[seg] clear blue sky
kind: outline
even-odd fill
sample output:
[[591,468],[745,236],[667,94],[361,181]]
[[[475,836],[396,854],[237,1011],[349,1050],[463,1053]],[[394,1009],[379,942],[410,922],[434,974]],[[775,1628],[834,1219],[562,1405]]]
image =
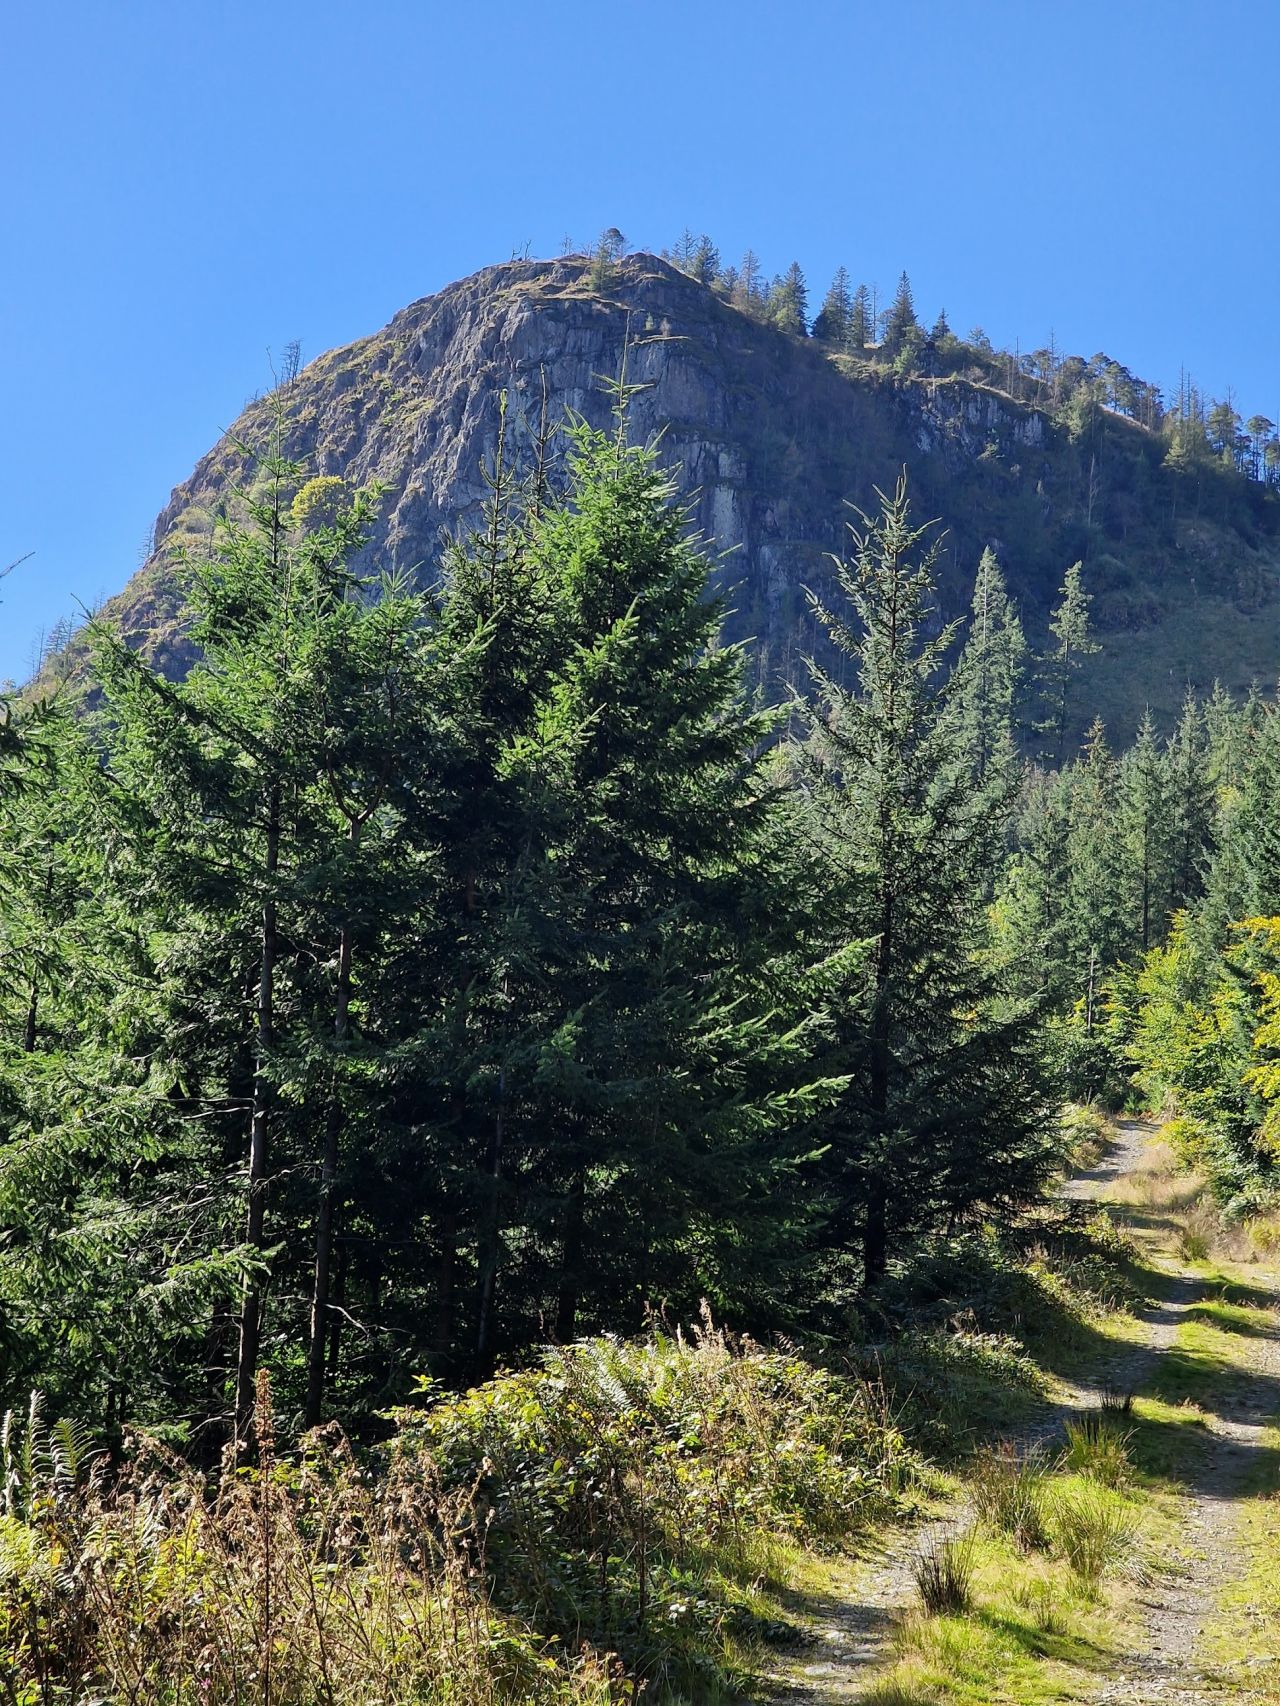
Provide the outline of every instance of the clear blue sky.
[[435,0],[205,0],[205,4],[29,0],[8,10],[3,43],[3,392],[0,396],[0,564],[34,553],[2,586],[0,675],[24,676],[37,630],[121,587],[168,492],[268,377],[267,352],[300,338],[304,359],[380,327],[403,304],[518,249],[547,255],[616,223],[635,246],[661,247],[686,225],[711,232],[728,260],[753,246],[771,272],[799,258],[818,297],[838,262],[887,289],[906,266],[923,315],[943,304],[960,331],[980,322],[996,342],[1108,351],[1143,376],[1175,385],[1181,362],[1215,395],[1233,385],[1241,407],[1280,418],[1280,233],[1274,133],[1280,6],[1259,0],[777,0],[490,0],[482,8]]

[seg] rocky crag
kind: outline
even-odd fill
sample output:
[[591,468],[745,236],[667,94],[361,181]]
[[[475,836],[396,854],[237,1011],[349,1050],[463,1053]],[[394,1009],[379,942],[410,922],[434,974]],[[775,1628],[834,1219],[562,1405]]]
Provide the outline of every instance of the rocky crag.
[[110,616],[165,668],[179,671],[189,655],[174,564],[177,548],[198,546],[237,487],[253,478],[248,447],[266,444],[279,414],[286,452],[313,474],[382,482],[386,490],[368,562],[434,578],[444,540],[480,517],[504,394],[517,452],[546,404],[553,421],[575,412],[603,425],[612,406],[604,381],[618,374],[626,346],[632,435],[657,434],[702,532],[714,543],[733,636],[752,640],[758,682],[770,693],[799,676],[815,638],[804,589],[825,587],[854,505],[865,508],[905,465],[919,518],[936,517],[946,533],[940,567],[944,613],[962,609],[982,547],[998,550],[1033,640],[1041,636],[1064,568],[1083,557],[1104,645],[1081,695],[1082,719],[1100,709],[1124,736],[1146,703],[1169,718],[1188,684],[1204,690],[1217,675],[1235,690],[1274,674],[1280,655],[1280,503],[1258,489],[1221,494],[1166,470],[1161,442],[1135,423],[1101,410],[1085,435],[1071,433],[1044,407],[962,379],[904,378],[764,325],[661,259],[641,253],[619,262],[606,289],[593,289],[584,260],[517,261],[487,269],[403,310],[379,333],[318,357],[269,397],[255,401],[174,493],[157,519],[152,556],[109,608]]

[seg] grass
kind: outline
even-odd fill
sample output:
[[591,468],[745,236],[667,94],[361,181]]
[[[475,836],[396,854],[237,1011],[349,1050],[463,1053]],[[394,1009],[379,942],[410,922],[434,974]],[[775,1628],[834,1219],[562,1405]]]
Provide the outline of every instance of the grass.
[[1228,1675],[1234,1670],[1246,1673],[1249,1688],[1271,1695],[1280,1695],[1280,1422],[1268,1429],[1245,1488],[1237,1534],[1247,1560],[1243,1573],[1227,1589],[1203,1638],[1204,1657]]
[[974,1542],[970,1534],[943,1539],[933,1544],[916,1559],[913,1572],[923,1611],[932,1616],[957,1615],[966,1612],[971,1606]]
[[[1257,1260],[1259,1238],[1242,1258],[1246,1240],[1199,1209],[1199,1181],[1177,1172],[1167,1147],[1156,1143],[1113,1193],[1111,1212],[1133,1238],[1130,1278],[1137,1291],[1183,1303],[1182,1284],[1163,1264],[1170,1257],[1193,1266],[1198,1295],[1182,1313],[1172,1344],[1153,1362],[1141,1392],[1112,1395],[1066,1424],[1066,1447],[1055,1464],[1006,1444],[976,1454],[968,1478],[977,1525],[967,1584],[967,1610],[932,1613],[923,1603],[903,1616],[893,1658],[862,1698],[867,1706],[970,1706],[1001,1700],[1033,1706],[1088,1697],[1144,1643],[1143,1584],[1184,1554],[1189,1483],[1208,1444],[1210,1418],[1231,1402],[1250,1362],[1249,1342],[1273,1332],[1272,1294],[1241,1276],[1239,1260]],[[1280,1689],[1280,1424],[1255,1460],[1239,1529],[1250,1567],[1227,1595],[1197,1660],[1252,1689]],[[1048,1366],[1086,1376],[1146,1345],[1149,1330],[1116,1293],[1117,1307],[1078,1312],[1076,1333]],[[1027,1334],[1044,1366],[1045,1349]]]
[[906,1614],[896,1632],[894,1660],[860,1698],[865,1706],[935,1706],[988,1706],[995,1700],[1015,1701],[1024,1706],[1079,1699],[1089,1680],[1104,1676],[1117,1651],[1121,1620],[1083,1591],[1068,1564],[1061,1559],[1027,1555],[1007,1538],[988,1535],[973,1540],[969,1610],[935,1615],[922,1608]]
[[1108,1488],[1119,1489],[1131,1480],[1132,1465],[1129,1447],[1133,1436],[1132,1430],[1123,1427],[1121,1418],[1130,1412],[1100,1407],[1069,1420],[1065,1423],[1066,1445],[1063,1461],[1069,1471],[1086,1476]]
[[1049,1537],[1045,1513],[1050,1471],[1042,1451],[1024,1450],[1007,1441],[978,1455],[970,1480],[971,1501],[977,1520],[996,1534],[1007,1536],[1021,1553],[1048,1549]]

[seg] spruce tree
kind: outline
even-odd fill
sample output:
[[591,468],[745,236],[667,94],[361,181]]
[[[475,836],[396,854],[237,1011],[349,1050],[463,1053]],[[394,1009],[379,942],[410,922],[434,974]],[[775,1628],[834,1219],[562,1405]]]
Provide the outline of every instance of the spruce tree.
[[874,341],[875,332],[869,292],[865,284],[859,284],[854,292],[850,307],[846,345],[852,351],[861,351]]
[[1012,603],[995,554],[988,547],[980,559],[964,646],[957,663],[955,695],[959,720],[977,782],[985,784],[993,768],[1011,780],[1016,769],[1017,712],[1027,651],[1021,623]]
[[1192,693],[1187,694],[1175,733],[1169,744],[1168,756],[1173,832],[1172,904],[1175,909],[1187,908],[1203,893],[1204,874],[1212,848],[1214,813],[1214,794],[1209,768],[1209,744],[1204,716]]
[[1163,940],[1174,905],[1176,846],[1176,824],[1174,798],[1168,756],[1159,741],[1149,709],[1145,712],[1135,743],[1124,756],[1120,770],[1119,806],[1131,879],[1130,888],[1137,917],[1137,935],[1144,954],[1155,941]]
[[842,265],[837,270],[813,325],[813,337],[843,349],[849,340],[852,309],[848,273]]
[[886,314],[881,346],[885,354],[891,357],[898,354],[909,332],[919,328],[909,279],[905,269],[900,275],[894,297]]
[[855,560],[837,565],[845,610],[814,609],[835,644],[854,664],[857,684],[847,689],[819,670],[801,760],[831,872],[831,923],[843,941],[868,940],[872,945],[866,973],[846,988],[838,1058],[851,1083],[828,1129],[834,1232],[861,1243],[865,1279],[872,1284],[884,1273],[895,1237],[1030,1189],[1044,1162],[1043,1088],[1034,1060],[1029,1011],[1003,998],[979,949],[984,933],[982,894],[990,802],[973,780],[945,669],[957,626],[945,626],[931,637],[937,543],[924,547],[925,529],[912,527],[904,479],[856,540]]
[[1068,569],[1060,593],[1060,599],[1050,618],[1051,646],[1041,661],[1041,683],[1045,714],[1039,728],[1049,739],[1048,757],[1055,767],[1061,767],[1066,749],[1066,739],[1072,707],[1072,687],[1085,658],[1100,650],[1092,636],[1089,618],[1090,599],[1082,584],[1082,563],[1077,562]]
[[775,279],[769,291],[767,305],[769,316],[779,329],[797,336],[805,336],[807,332],[807,286],[798,263],[793,262],[786,273]]

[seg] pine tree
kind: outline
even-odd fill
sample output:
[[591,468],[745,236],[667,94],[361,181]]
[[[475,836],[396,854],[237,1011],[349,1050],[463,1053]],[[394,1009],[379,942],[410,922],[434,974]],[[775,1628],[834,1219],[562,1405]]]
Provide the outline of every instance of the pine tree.
[[988,547],[980,559],[965,644],[956,666],[956,709],[978,783],[985,783],[994,768],[1011,781],[1016,771],[1016,723],[1027,649],[1020,621],[1012,603],[995,554]]
[[1187,693],[1179,722],[1169,745],[1168,758],[1173,825],[1172,884],[1172,905],[1175,910],[1186,908],[1198,899],[1203,891],[1204,873],[1212,848],[1214,813],[1214,794],[1209,769],[1209,747],[1204,717],[1193,694]]
[[1095,720],[1087,735],[1083,753],[1070,772],[1070,824],[1067,845],[1067,876],[1064,900],[1064,948],[1073,999],[1088,1000],[1087,1027],[1092,1030],[1103,973],[1131,956],[1139,941],[1137,922],[1126,895],[1127,850],[1121,817],[1119,768],[1109,749],[1101,723]]
[[1089,617],[1090,600],[1082,581],[1082,563],[1077,562],[1068,569],[1060,593],[1060,601],[1051,614],[1050,633],[1054,643],[1041,662],[1041,678],[1045,717],[1039,728],[1050,738],[1050,761],[1059,768],[1063,761],[1072,702],[1072,685],[1085,659],[1100,649],[1092,638]]
[[[532,985],[513,962],[507,996],[519,1012],[542,1014],[504,1064],[512,1214],[530,1214],[537,1241],[550,1243],[554,1317],[560,1337],[616,1319],[640,1297],[683,1296],[692,1304],[712,1274],[690,1263],[690,1235],[709,1259],[727,1235],[737,1245],[747,1204],[782,1157],[803,1147],[797,1132],[828,1092],[806,1065],[808,1046],[780,1001],[774,963],[786,938],[768,920],[790,910],[759,861],[771,808],[754,759],[774,719],[750,709],[743,696],[741,653],[715,645],[720,609],[705,597],[709,564],[688,540],[687,519],[653,447],[627,444],[624,386],[614,435],[577,427],[571,433],[566,500],[549,508],[531,538],[530,554],[552,596],[557,656],[510,771],[530,830],[529,862],[542,876],[527,896],[540,965]],[[497,1273],[486,1272],[488,1321],[477,1349],[482,1360],[492,1351]],[[543,1222],[525,1197],[535,1179],[550,1218]],[[753,1213],[761,1260],[770,1246],[769,1227]]]
[[[358,493],[330,522],[309,529],[293,521],[290,502],[302,470],[275,451],[262,459],[255,488],[242,499],[244,516],[220,523],[211,559],[192,564],[190,593],[201,656],[184,683],[168,683],[106,631],[99,633],[98,659],[115,727],[113,765],[151,814],[150,881],[183,907],[186,963],[167,996],[176,1023],[203,1027],[197,1052],[182,1068],[198,1104],[246,1109],[241,1292],[232,1412],[238,1440],[248,1438],[263,1339],[273,1214],[290,1234],[278,1308],[297,1319],[309,1298],[308,1388],[300,1407],[315,1420],[323,1405],[331,1329],[329,1285],[343,1134],[370,1064],[354,1031],[354,1002],[376,940],[396,925],[386,901],[406,816],[399,777],[404,747],[420,737],[416,658],[419,605],[394,587],[356,598],[348,563],[363,543],[373,497]],[[306,1222],[313,1226],[313,1271],[309,1287],[294,1261]]]
[[797,336],[807,336],[807,288],[799,263],[793,262],[787,272],[774,280],[769,292],[767,305],[769,316],[779,329]]
[[907,273],[902,271],[894,297],[886,314],[881,346],[887,356],[897,356],[910,330],[918,330],[918,322],[914,306],[910,283]]
[[1149,709],[1145,712],[1135,743],[1124,756],[1120,771],[1119,805],[1137,915],[1139,944],[1144,954],[1156,940],[1163,940],[1174,905],[1176,844],[1176,825],[1172,781],[1167,753],[1161,747]]

